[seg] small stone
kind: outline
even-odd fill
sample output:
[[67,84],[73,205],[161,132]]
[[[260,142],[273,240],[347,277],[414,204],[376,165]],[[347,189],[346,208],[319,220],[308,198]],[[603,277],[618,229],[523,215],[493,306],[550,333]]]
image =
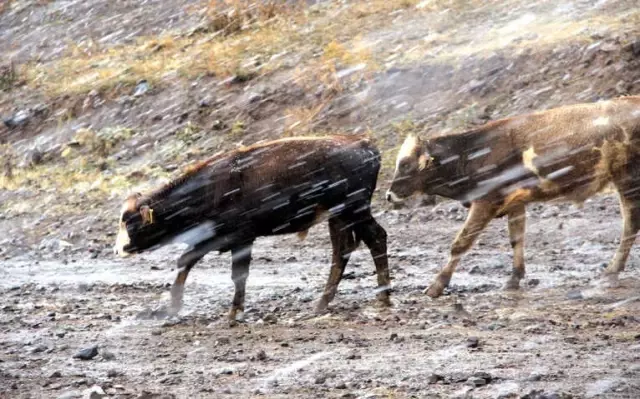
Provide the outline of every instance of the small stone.
[[443,380],[443,376],[439,375],[434,373],[429,376],[428,381],[429,384],[435,384],[438,382]]
[[103,359],[106,360],[113,360],[115,359],[115,355],[111,352],[107,350],[102,350],[101,353]]
[[620,95],[623,95],[628,93],[628,87],[629,87],[628,83],[623,80],[621,80],[616,83],[615,88],[616,92]]
[[24,125],[28,123],[32,115],[28,110],[21,110],[9,118],[3,120],[5,126],[9,129],[13,129],[19,126]]
[[91,346],[93,347],[86,348],[81,350],[74,355],[73,358],[83,360],[90,360],[97,356],[98,354],[98,346]]
[[471,376],[484,379],[487,383],[491,382],[494,378],[489,373],[481,371],[477,372],[476,372]]
[[134,97],[138,97],[144,95],[149,89],[149,85],[146,80],[141,80],[137,85],[133,94]]
[[56,337],[60,338],[64,338],[66,334],[66,332],[64,331],[59,331],[55,333]]
[[30,350],[31,353],[39,353],[47,351],[48,347],[46,345],[42,344],[40,344]]
[[478,377],[471,377],[466,381],[467,385],[469,385],[475,387],[479,387],[483,386],[487,384],[487,382],[485,379]]
[[398,334],[396,333],[392,333],[390,336],[389,340],[392,341],[396,341],[398,338]]
[[482,274],[482,269],[480,267],[476,265],[477,266],[472,267],[470,271],[469,270],[469,274]]
[[479,338],[475,337],[469,337],[466,343],[467,347],[472,348],[477,348],[479,345]]
[[39,149],[38,148],[35,148],[28,150],[24,158],[24,162],[28,167],[32,167],[38,165],[42,163],[44,157],[44,153]]
[[267,360],[267,355],[265,351],[263,350],[261,350],[257,353],[256,358],[256,359],[260,361],[264,361]]
[[75,391],[69,391],[64,393],[63,393],[56,398],[59,399],[71,399],[82,398],[83,396],[81,392]]
[[579,290],[574,290],[567,293],[567,299],[573,300],[577,300],[584,299],[584,297],[581,291]]
[[118,371],[114,369],[111,369],[107,371],[107,377],[112,378],[116,377],[120,374],[119,373]]
[[539,279],[533,278],[532,279],[528,279],[526,283],[528,287],[535,287],[539,285],[540,281]]
[[339,382],[341,383],[336,384],[335,388],[338,389],[347,389],[347,387],[345,383],[343,382]]
[[162,334],[163,332],[163,331],[159,329],[155,329],[151,331],[151,334],[154,336],[158,336]]
[[103,398],[107,396],[103,389],[99,386],[96,385],[84,391],[84,393],[83,397],[87,399],[99,399]]
[[277,322],[277,318],[275,315],[271,314],[267,314],[263,319],[265,323],[272,324],[276,324]]
[[320,375],[315,378],[314,383],[320,385],[325,383],[327,379],[326,375]]
[[628,50],[631,51],[634,56],[639,57],[640,57],[640,39],[632,43],[627,46]]
[[49,377],[50,378],[58,378],[62,377],[62,373],[59,371],[57,370],[53,372]]

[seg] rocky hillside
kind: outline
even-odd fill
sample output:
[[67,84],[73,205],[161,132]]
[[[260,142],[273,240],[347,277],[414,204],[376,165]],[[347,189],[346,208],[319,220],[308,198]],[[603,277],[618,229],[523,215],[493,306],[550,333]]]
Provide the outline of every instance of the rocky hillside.
[[415,0],[319,1],[129,1],[125,2],[13,0],[0,4],[0,46],[3,50],[0,68],[1,162],[0,188],[0,254],[7,257],[45,248],[63,252],[69,243],[92,257],[107,253],[119,203],[129,190],[146,188],[174,175],[191,162],[242,143],[283,136],[370,131],[384,152],[384,171],[378,187],[385,187],[398,145],[409,130],[427,135],[437,131],[462,129],[494,119],[565,104],[592,101],[640,92],[640,8],[635,0],[507,1]]

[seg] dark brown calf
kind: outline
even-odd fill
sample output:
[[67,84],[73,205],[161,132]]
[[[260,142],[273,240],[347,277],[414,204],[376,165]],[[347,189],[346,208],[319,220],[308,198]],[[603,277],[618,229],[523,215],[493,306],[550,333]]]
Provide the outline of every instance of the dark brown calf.
[[386,197],[390,201],[399,201],[417,192],[457,199],[470,207],[468,217],[452,244],[449,261],[426,292],[430,297],[438,297],[448,285],[460,258],[470,249],[475,240],[493,218],[507,215],[509,234],[514,256],[512,275],[505,287],[516,290],[525,274],[524,255],[525,207],[527,203],[557,199],[573,201],[579,205],[612,183],[619,194],[624,225],[620,245],[614,257],[605,271],[605,276],[614,281],[623,269],[640,226],[640,97],[630,96],[603,102],[568,106],[492,122],[477,129],[457,134],[442,135],[424,141],[414,136],[407,137],[398,155],[395,176]]
[[120,220],[120,228],[114,251],[123,256],[144,251],[169,242],[177,237],[186,238],[191,247],[178,260],[179,272],[171,291],[173,313],[178,312],[182,303],[183,287],[190,270],[209,251],[232,252],[232,279],[235,285],[235,292],[229,316],[231,323],[243,316],[246,280],[248,276],[252,245],[257,237],[297,233],[303,238],[310,227],[324,220],[328,220],[333,252],[333,261],[328,281],[316,310],[323,311],[334,297],[350,255],[362,239],[369,248],[375,264],[380,291],[377,297],[385,304],[389,303],[389,277],[385,231],[371,216],[370,204],[380,166],[380,153],[364,135],[288,138],[242,148],[209,159],[167,185],[149,194],[131,196],[124,203]]

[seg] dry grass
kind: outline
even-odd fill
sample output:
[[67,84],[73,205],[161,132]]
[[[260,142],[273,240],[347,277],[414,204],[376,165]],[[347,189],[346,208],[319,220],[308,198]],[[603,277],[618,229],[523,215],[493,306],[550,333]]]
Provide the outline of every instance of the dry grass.
[[[411,51],[394,54],[398,63],[423,62],[430,59],[440,62],[449,62],[463,56],[486,53],[507,46],[523,47],[536,46],[570,40],[589,40],[585,25],[593,29],[619,27],[622,17],[598,16],[578,22],[557,20],[547,21],[537,19],[531,24],[524,22],[491,27],[485,33],[459,27],[453,22],[468,15],[477,6],[487,7],[487,2],[454,0],[369,0],[349,2],[326,2],[307,9],[303,1],[291,3],[273,0],[260,1],[240,0],[210,0],[206,8],[208,29],[194,34],[175,33],[163,36],[139,38],[136,44],[105,48],[90,42],[69,46],[66,57],[43,64],[36,63],[25,67],[26,79],[32,87],[40,88],[50,95],[85,93],[91,90],[105,91],[125,89],[142,79],[158,85],[167,80],[213,74],[222,79],[232,76],[239,76],[248,79],[280,69],[287,54],[295,53],[300,57],[296,64],[302,71],[314,71],[309,79],[319,79],[330,87],[336,83],[331,77],[345,65],[353,65],[365,46],[358,43],[358,36],[380,30],[393,23],[397,13],[404,10],[429,16],[429,23],[434,26],[429,36],[415,43]],[[368,53],[366,63],[368,70],[380,69],[380,60],[389,55]],[[626,26],[637,24],[640,19],[640,10],[630,10],[624,17]],[[519,40],[528,34],[537,35],[534,39]],[[332,53],[334,64],[325,62]],[[317,60],[317,53],[324,53],[323,60]]]
[[600,31],[614,31],[622,32],[636,29],[640,21],[640,9],[631,10],[625,15],[598,15],[579,20],[569,20],[547,19],[543,16],[527,22],[525,14],[521,19],[494,26],[485,31],[479,32],[472,29],[447,29],[440,33],[433,33],[423,40],[408,53],[399,58],[402,63],[424,62],[425,58],[435,62],[453,63],[461,58],[476,55],[489,54],[497,50],[508,48],[512,49],[516,52],[528,48],[533,48],[539,51],[564,42],[582,43],[586,44],[594,41],[590,34]]
[[5,11],[9,10],[10,7],[13,0],[0,0],[0,14],[4,13]]
[[278,0],[249,1],[245,0],[209,0],[207,7],[206,13],[209,20],[209,27],[212,31],[221,33],[225,35],[230,35],[238,32],[244,29],[248,29],[259,24],[264,24],[273,20],[277,17],[291,18],[300,12],[303,2],[286,3]]
[[310,134],[316,130],[314,124],[320,112],[324,109],[328,102],[326,101],[316,105],[295,107],[286,109],[284,114],[286,118],[285,127],[283,135],[285,137]]
[[103,189],[104,180],[98,168],[80,167],[83,162],[89,163],[86,159],[77,161],[77,167],[70,173],[71,168],[67,164],[47,165],[40,165],[32,168],[16,170],[12,178],[8,179],[4,176],[0,176],[0,189],[13,191],[23,187],[30,187],[45,191],[54,189],[61,194],[72,192],[80,193],[85,190],[78,190],[79,188],[96,189]]
[[[283,54],[295,52],[301,56],[303,65],[316,62],[314,55],[318,50],[326,48],[337,53],[341,63],[351,63],[350,56],[341,53],[339,46],[354,46],[351,38],[391,23],[388,13],[414,5],[417,1],[401,0],[371,0],[346,4],[334,3],[310,11],[300,6],[282,6],[280,2],[269,1],[258,7],[256,2],[212,1],[207,10],[212,26],[211,30],[191,35],[175,33],[161,37],[142,37],[133,45],[103,48],[93,43],[69,46],[65,56],[51,62],[26,65],[25,72],[27,82],[34,88],[40,88],[51,96],[86,93],[92,90],[107,91],[131,86],[143,78],[153,84],[162,84],[162,80],[180,77],[191,78],[202,75],[213,75],[223,78],[236,75],[253,76],[269,73],[280,68]],[[226,22],[216,22],[216,18],[226,18]],[[343,43],[335,46],[330,43]]]
[[15,66],[14,66],[13,62],[8,62],[10,63],[4,65],[0,65],[0,91],[9,91],[15,86],[19,79],[18,76],[19,76]]
[[319,82],[323,87],[322,96],[317,103],[286,109],[285,114],[287,118],[283,136],[291,136],[315,133],[315,126],[322,112],[336,96],[343,92],[345,85],[369,78],[378,67],[369,48],[363,45],[357,38],[349,47],[334,40],[326,44],[321,57],[308,63],[304,68],[299,68],[296,72],[294,82],[309,91],[316,89]]

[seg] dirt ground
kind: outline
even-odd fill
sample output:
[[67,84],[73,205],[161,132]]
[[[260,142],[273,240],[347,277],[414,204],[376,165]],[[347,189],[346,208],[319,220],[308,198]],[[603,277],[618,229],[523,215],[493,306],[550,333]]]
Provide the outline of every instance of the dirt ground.
[[[461,265],[446,296],[433,301],[421,293],[446,258],[447,248],[466,211],[455,203],[442,203],[433,208],[384,212],[377,216],[390,235],[389,249],[393,280],[393,308],[383,309],[376,307],[374,266],[368,253],[362,247],[354,254],[329,313],[315,318],[311,312],[328,275],[329,241],[326,226],[316,226],[302,243],[295,237],[262,239],[256,246],[247,291],[247,323],[230,329],[225,316],[233,294],[228,255],[209,254],[188,278],[184,310],[178,319],[154,320],[150,311],[167,303],[168,286],[174,276],[173,262],[179,254],[178,245],[130,260],[92,260],[87,257],[69,257],[64,262],[23,257],[1,262],[2,311],[0,315],[2,394],[6,398],[69,397],[97,384],[112,397],[181,397],[407,398],[446,397],[501,398],[584,397],[632,398],[640,396],[640,281],[637,257],[633,256],[617,289],[598,286],[597,274],[614,252],[620,227],[616,198],[608,195],[588,202],[582,211],[566,205],[532,207],[528,212],[527,277],[520,292],[506,292],[500,288],[510,272],[510,252],[503,219],[495,221]],[[99,354],[91,360],[73,359],[77,351],[97,345]]]
[[[617,288],[598,284],[599,272],[612,257],[619,240],[621,225],[617,197],[607,193],[586,202],[582,210],[566,203],[529,206],[526,246],[527,277],[520,292],[502,291],[512,266],[505,220],[496,220],[462,261],[445,296],[433,301],[421,293],[445,262],[450,244],[468,211],[453,201],[394,209],[382,201],[397,149],[406,133],[464,129],[497,118],[563,105],[640,93],[640,10],[636,0],[506,1],[463,2],[458,0],[398,1],[389,9],[384,1],[314,2],[289,47],[241,56],[280,65],[256,77],[196,75],[162,69],[160,79],[131,83],[129,72],[157,68],[157,55],[186,62],[201,55],[190,53],[207,44],[261,40],[255,27],[223,40],[202,27],[208,1],[0,1],[0,47],[16,66],[17,78],[0,58],[0,341],[0,398],[126,398],[529,398],[640,398],[640,266],[634,249]],[[379,221],[388,232],[394,307],[385,310],[376,306],[374,264],[363,246],[354,254],[327,315],[311,314],[329,273],[330,244],[326,225],[315,226],[303,242],[292,236],[259,239],[255,246],[246,297],[246,323],[230,329],[225,319],[233,294],[229,254],[210,254],[193,269],[186,284],[185,307],[176,319],[154,319],[153,310],[165,304],[181,248],[175,245],[129,259],[118,259],[111,253],[119,207],[127,192],[155,185],[193,161],[238,144],[286,135],[370,131],[383,152],[383,167],[373,205]],[[91,81],[94,70],[120,68],[117,63],[131,63],[108,89],[78,90],[74,83]],[[100,134],[108,151],[100,155],[77,139],[79,132]],[[317,63],[329,50],[339,53],[342,45],[351,64]],[[371,14],[360,8],[350,26],[331,26],[362,3],[375,8]],[[378,68],[359,76],[363,63]],[[329,66],[329,80],[317,70]],[[84,349],[90,360],[75,358]],[[56,92],[67,84],[76,91]]]

